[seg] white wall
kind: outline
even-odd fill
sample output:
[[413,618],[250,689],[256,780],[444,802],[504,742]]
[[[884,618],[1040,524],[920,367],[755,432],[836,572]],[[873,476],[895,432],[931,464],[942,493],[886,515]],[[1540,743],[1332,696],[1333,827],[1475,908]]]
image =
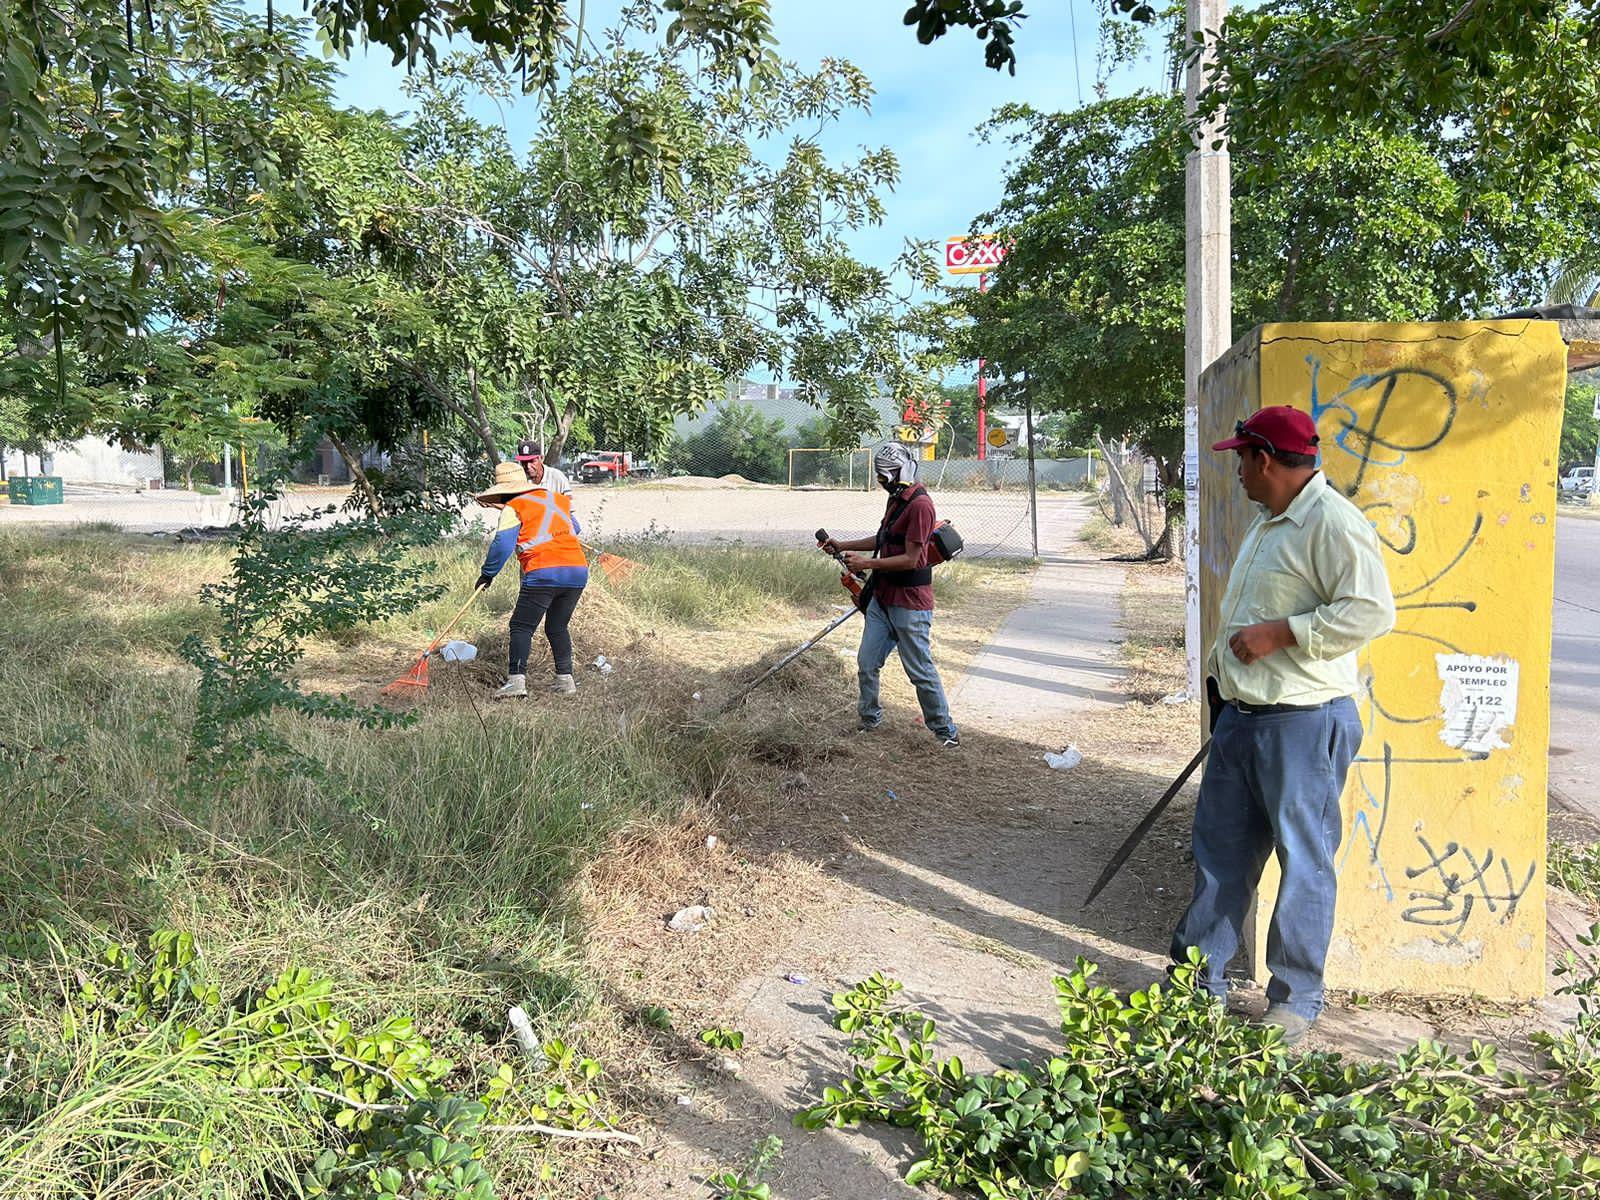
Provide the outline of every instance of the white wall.
[[[117,444],[94,438],[85,438],[44,454],[46,470],[41,472],[39,455],[27,455],[27,471],[34,474],[44,473],[61,476],[67,483],[95,483],[145,487],[150,479],[161,479],[163,472],[160,451],[126,451]],[[18,450],[6,449],[5,463],[7,475],[23,473],[23,456]]]

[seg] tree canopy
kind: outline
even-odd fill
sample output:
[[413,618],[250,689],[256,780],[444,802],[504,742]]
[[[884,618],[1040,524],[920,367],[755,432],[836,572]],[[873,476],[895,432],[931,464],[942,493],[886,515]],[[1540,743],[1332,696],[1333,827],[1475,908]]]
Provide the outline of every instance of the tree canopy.
[[[457,54],[410,78],[414,119],[338,107],[333,68],[304,56],[304,22],[251,16],[232,0],[191,6],[181,0],[113,46],[82,16],[86,51],[54,58],[23,80],[51,110],[54,143],[0,163],[0,197],[12,302],[0,316],[0,390],[22,402],[29,433],[57,440],[85,433],[199,444],[251,437],[330,438],[360,475],[349,445],[391,447],[421,426],[457,422],[485,457],[537,415],[563,440],[594,427],[644,448],[659,440],[673,416],[720,398],[727,380],[760,369],[794,378],[843,430],[876,421],[869,399],[882,387],[916,387],[896,267],[860,263],[845,244],[851,231],[879,220],[899,167],[886,149],[832,163],[817,137],[844,112],[870,104],[871,83],[840,59],[805,71],[764,49],[754,68],[733,42],[708,55],[709,20],[751,19],[765,4],[671,4],[665,30],[652,3],[632,5],[618,29],[580,39],[541,96],[541,125],[526,148],[468,112],[473,95],[511,99],[508,76],[486,59]],[[81,161],[82,114],[96,114],[116,151],[91,171]],[[149,112],[115,108],[147,89]],[[909,251],[899,266],[925,276],[924,263]],[[121,92],[98,54],[127,75]]]
[[[1141,94],[1099,102],[1070,113],[1043,113],[1021,105],[1002,108],[984,132],[1008,139],[1017,150],[1000,205],[974,222],[974,229],[995,230],[1013,245],[988,294],[962,291],[954,303],[973,320],[963,333],[966,358],[987,358],[994,404],[1017,404],[1026,394],[1038,412],[1066,413],[1072,438],[1095,435],[1135,441],[1157,456],[1168,484],[1176,484],[1182,419],[1184,311],[1184,159],[1191,144],[1181,96]],[[1234,184],[1234,327],[1289,320],[1449,320],[1486,315],[1545,296],[1566,261],[1585,258],[1600,212],[1595,188],[1585,174],[1562,163],[1524,163],[1420,120],[1411,127],[1349,120],[1340,127],[1266,136],[1247,110],[1240,116],[1236,157],[1273,163],[1272,171],[1242,172]]]

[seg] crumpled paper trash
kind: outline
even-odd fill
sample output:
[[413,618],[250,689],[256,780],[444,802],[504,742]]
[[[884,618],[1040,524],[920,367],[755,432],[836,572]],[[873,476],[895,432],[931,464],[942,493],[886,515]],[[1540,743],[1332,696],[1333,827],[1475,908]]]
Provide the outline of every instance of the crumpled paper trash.
[[679,910],[667,923],[667,927],[674,932],[696,932],[704,928],[715,916],[714,909],[706,905],[692,905]]

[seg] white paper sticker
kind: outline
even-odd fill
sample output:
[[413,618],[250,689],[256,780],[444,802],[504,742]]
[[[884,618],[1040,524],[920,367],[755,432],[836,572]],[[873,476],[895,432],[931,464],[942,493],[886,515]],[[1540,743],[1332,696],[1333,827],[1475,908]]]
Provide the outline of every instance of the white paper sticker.
[[1445,722],[1439,736],[1446,745],[1474,754],[1509,747],[1501,732],[1515,725],[1519,664],[1509,657],[1451,654],[1438,654],[1435,659],[1442,684],[1441,706]]

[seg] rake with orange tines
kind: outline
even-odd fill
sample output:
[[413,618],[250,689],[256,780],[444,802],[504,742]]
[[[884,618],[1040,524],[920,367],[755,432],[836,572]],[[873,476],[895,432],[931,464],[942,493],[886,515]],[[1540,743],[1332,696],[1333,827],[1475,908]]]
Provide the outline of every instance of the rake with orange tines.
[[637,570],[642,569],[642,563],[600,549],[586,542],[579,542],[582,546],[596,556],[597,565],[602,569],[608,582],[617,582],[625,579]]
[[445,639],[468,609],[482,588],[475,586],[467,600],[447,625],[430,643],[416,661],[410,670],[381,689],[381,694],[392,697],[412,694],[426,690],[429,684],[429,660],[432,653]]

